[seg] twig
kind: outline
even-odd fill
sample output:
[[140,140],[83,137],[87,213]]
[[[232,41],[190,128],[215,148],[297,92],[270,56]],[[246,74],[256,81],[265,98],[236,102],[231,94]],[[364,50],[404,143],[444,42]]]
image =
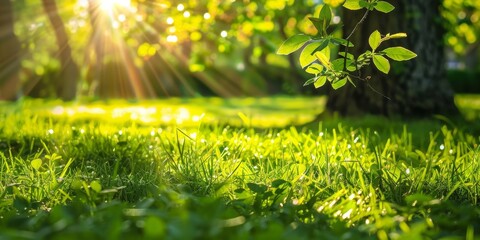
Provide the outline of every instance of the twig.
[[367,17],[370,10],[367,9],[360,21],[357,23],[352,31],[348,36],[346,39],[347,41],[351,38],[353,34],[357,29],[359,26],[359,25],[363,23]]
[[367,17],[370,10],[367,9],[361,19],[355,26],[353,30],[351,32],[347,37],[345,40],[347,41],[347,44],[345,48],[345,55],[344,66],[344,70],[346,70],[346,64],[348,56],[348,50],[350,41],[349,40],[353,35],[354,33],[360,25],[364,22]]

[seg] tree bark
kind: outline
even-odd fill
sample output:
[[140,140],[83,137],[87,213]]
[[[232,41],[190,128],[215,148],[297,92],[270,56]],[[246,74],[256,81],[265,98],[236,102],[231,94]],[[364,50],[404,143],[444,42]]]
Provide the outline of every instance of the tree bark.
[[[390,116],[404,116],[409,117],[428,116],[435,114],[453,115],[458,113],[453,97],[453,92],[446,79],[446,73],[444,49],[442,42],[444,32],[439,14],[440,0],[395,0],[390,2],[397,8],[387,15],[376,11],[370,13],[367,19],[352,36],[351,41],[356,45],[353,52],[356,56],[368,49],[368,39],[371,33],[378,29],[382,34],[402,32],[407,32],[409,38],[383,43],[380,49],[390,46],[403,46],[413,51],[418,55],[415,59],[404,62],[392,62],[392,70],[388,76],[376,70],[373,65],[367,67],[362,73],[363,78],[370,76],[369,80],[358,81],[356,88],[350,84],[337,91],[330,91],[327,107],[328,112],[336,112],[344,116],[371,114]],[[362,16],[364,12],[347,10],[344,14],[344,34],[349,34]]]
[[14,12],[12,2],[9,0],[0,0],[0,100],[16,100],[20,86],[19,76],[20,64],[20,52],[21,48],[20,43],[14,32]]
[[73,60],[71,52],[72,52],[71,48],[68,41],[68,36],[63,22],[58,12],[58,9],[55,0],[42,0],[43,5],[45,12],[48,16],[50,22],[55,32],[58,48],[57,56],[61,64],[61,70],[60,74],[56,77],[55,82],[55,87],[57,96],[64,100],[71,100],[75,98],[77,89],[77,84],[79,77],[80,73],[79,69],[77,65]]

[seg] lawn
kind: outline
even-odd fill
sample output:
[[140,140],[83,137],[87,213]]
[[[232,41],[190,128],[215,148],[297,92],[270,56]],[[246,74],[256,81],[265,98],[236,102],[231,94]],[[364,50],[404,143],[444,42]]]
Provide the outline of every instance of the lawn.
[[90,102],[86,104],[36,100],[25,100],[14,104],[0,103],[0,239],[313,239],[480,239],[480,123],[480,96],[464,95],[456,98],[465,120],[451,119],[441,116],[430,119],[414,120],[387,119],[376,117],[349,119],[332,118],[319,122],[310,122],[323,110],[325,98],[287,97],[232,99],[209,98],[179,99],[134,102],[124,101]]

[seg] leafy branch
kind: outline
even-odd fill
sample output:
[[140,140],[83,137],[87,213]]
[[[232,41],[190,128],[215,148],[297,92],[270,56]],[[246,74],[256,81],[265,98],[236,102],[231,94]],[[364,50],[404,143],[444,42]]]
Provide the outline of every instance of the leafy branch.
[[[302,49],[299,58],[300,66],[308,73],[315,76],[305,82],[304,86],[312,84],[317,88],[321,87],[328,81],[334,89],[338,89],[344,86],[348,82],[353,83],[352,78],[362,79],[360,75],[354,75],[353,72],[358,72],[362,68],[368,66],[372,63],[381,72],[388,74],[390,70],[390,60],[399,61],[404,61],[409,60],[418,56],[413,52],[400,46],[387,48],[379,51],[379,48],[382,43],[391,39],[408,37],[406,33],[387,34],[383,35],[377,30],[372,33],[369,37],[369,45],[371,49],[366,51],[358,56],[349,53],[349,48],[355,46],[350,40],[353,35],[368,16],[369,12],[374,10],[385,13],[390,13],[395,7],[386,1],[376,0],[346,0],[342,6],[350,10],[357,10],[366,9],[364,14],[346,38],[338,38],[333,35],[339,28],[332,29],[333,12],[331,5],[322,5],[321,9],[317,17],[310,17],[309,19],[318,31],[317,35],[313,36],[302,34],[295,35],[285,40],[276,53],[282,55],[287,55]],[[334,46],[344,46],[345,52],[333,52]]]

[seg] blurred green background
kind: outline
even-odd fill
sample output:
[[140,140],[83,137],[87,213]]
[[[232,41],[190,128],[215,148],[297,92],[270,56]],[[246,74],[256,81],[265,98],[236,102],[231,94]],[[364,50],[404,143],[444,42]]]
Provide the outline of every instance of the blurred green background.
[[[76,98],[140,98],[208,96],[232,97],[237,96],[263,96],[275,94],[290,95],[314,95],[325,94],[328,89],[316,89],[301,87],[307,78],[298,65],[295,56],[286,57],[275,54],[277,48],[287,38],[297,33],[313,34],[317,32],[307,18],[316,13],[323,2],[337,7],[344,1],[298,0],[237,0],[232,1],[210,0],[182,0],[164,1],[142,0],[42,0],[1,0],[0,5],[0,99],[15,99],[22,96],[70,100]],[[447,30],[442,42],[447,55],[448,79],[457,93],[480,93],[479,37],[480,33],[480,2],[472,0],[446,0],[442,2],[439,19]],[[344,13],[338,9],[332,21],[341,21]]]

